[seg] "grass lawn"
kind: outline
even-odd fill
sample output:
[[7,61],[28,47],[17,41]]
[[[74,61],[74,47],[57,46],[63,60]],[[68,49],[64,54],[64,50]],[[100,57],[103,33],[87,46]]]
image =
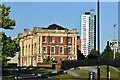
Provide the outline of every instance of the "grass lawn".
[[117,67],[118,70],[120,70],[120,67]]
[[[92,71],[84,70],[71,70],[69,71],[73,71],[73,72],[78,74],[79,75],[81,76],[79,77],[75,77],[71,75],[66,74],[58,75],[57,75],[52,78],[89,78],[89,72],[90,72]],[[119,78],[120,78],[119,75],[120,77],[120,73],[119,73],[112,68],[109,68],[110,72],[111,77],[110,75],[111,79],[112,78],[111,80],[115,80]],[[107,76],[107,66],[101,66],[100,69],[101,73],[100,71],[101,77],[102,79],[106,80]],[[97,74],[95,72],[95,78],[97,78]],[[97,70],[97,66],[90,66],[96,68]]]
[[[89,78],[89,72],[90,72],[92,71],[84,70],[71,70],[69,71],[73,71],[73,72],[78,74],[79,75],[81,76],[78,78]],[[96,75],[98,74],[95,74],[95,79],[97,76]]]
[[43,74],[41,73],[46,74],[51,73],[53,71],[57,71],[52,69],[39,68],[39,69],[32,70],[28,70],[28,69],[24,71],[20,72],[22,73],[26,73],[27,75],[27,73],[32,74],[36,73],[39,74]]
[[[34,73],[39,74],[49,74],[53,71],[56,71],[52,69],[36,68],[32,68],[35,70],[23,69],[21,69],[20,73],[25,74],[36,74]],[[14,80],[14,77],[18,75],[16,74],[12,74],[7,70],[14,71],[16,70],[9,69],[4,69],[3,72],[3,80],[10,80],[8,79]],[[16,71],[16,72],[17,72],[18,71]]]
[[[83,78],[89,78],[89,72],[92,72],[87,70],[83,70],[79,69],[81,70],[71,70],[69,71],[73,71],[73,72],[78,74],[79,75],[81,76],[79,77],[77,77],[67,74],[54,75],[53,74],[52,78],[70,78],[74,79]],[[45,74],[52,75],[51,72],[55,71],[57,71],[52,69],[38,68],[32,68],[35,70],[24,69],[24,71],[22,70],[19,72],[26,74],[35,74],[36,73],[41,74]],[[111,79],[113,80],[119,78],[120,78],[119,75],[120,77],[120,73],[119,73],[112,68],[108,68],[110,69],[111,76],[110,77],[115,79]],[[101,66],[100,68],[101,74],[101,78],[106,78],[107,76],[107,66]],[[6,70],[4,70],[5,75],[4,73],[5,76],[2,78],[8,78],[3,80],[9,80],[9,77],[11,79],[15,78],[13,77],[17,75],[13,75],[11,74]],[[97,69],[97,66],[90,66],[93,67],[96,69]],[[97,74],[95,72],[95,78],[97,78]],[[118,68],[119,69],[120,71],[120,68]]]
[[18,74],[15,75],[10,73],[8,70],[14,71],[16,70],[8,69],[4,69],[2,72],[3,77],[2,75],[3,80],[14,80],[14,77]]
[[[115,70],[113,68],[109,67],[110,75],[111,78],[119,78],[119,73]],[[100,72],[101,75],[101,78],[106,78],[107,76],[107,66],[101,66],[100,69],[101,74]],[[93,66],[93,67],[97,69],[97,66]]]
[[51,78],[64,78],[75,79],[80,77],[76,77],[68,74],[62,74],[60,75],[54,76]]

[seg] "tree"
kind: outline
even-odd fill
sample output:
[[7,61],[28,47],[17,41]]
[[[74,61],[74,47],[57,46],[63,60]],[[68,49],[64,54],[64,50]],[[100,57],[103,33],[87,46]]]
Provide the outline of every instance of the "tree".
[[12,37],[7,37],[3,31],[2,33],[2,57],[3,63],[6,67],[7,63],[7,61],[8,61],[10,60],[6,58],[9,57],[14,57],[16,52],[17,52],[21,49],[19,47],[19,43],[17,39],[18,38],[14,38],[12,41],[11,38]]
[[98,51],[97,51],[94,49],[92,49],[89,55],[88,54],[86,58],[89,59],[98,59]]
[[115,54],[115,58],[118,59],[120,59],[120,52],[116,52]]
[[[0,40],[2,43],[0,46],[1,53],[0,51],[1,55],[2,53],[2,58],[3,66],[7,66],[8,63],[6,62],[10,60],[6,58],[10,57],[14,57],[16,52],[18,52],[20,49],[17,38],[14,38],[12,41],[11,37],[7,37],[4,32],[0,32],[0,36],[1,34],[0,39]],[[15,26],[15,20],[10,19],[9,14],[10,10],[10,6],[6,7],[3,3],[3,5],[0,5],[0,9],[1,7],[0,11],[1,15],[0,14],[1,20],[0,21],[1,27],[0,28],[13,30],[15,28],[11,26]]]
[[[114,54],[113,50],[109,47],[106,46],[106,47],[103,52],[101,57],[102,59],[106,59],[108,57],[112,59],[113,59],[114,55]],[[109,57],[107,54],[109,48]]]
[[0,4],[1,11],[0,9],[1,16],[0,14],[1,19],[0,24],[1,24],[1,28],[8,29],[14,30],[13,29],[15,28],[13,27],[11,26],[15,26],[15,20],[13,19],[14,20],[10,19],[9,14],[11,6],[10,8],[10,6],[6,7],[3,3],[3,5]]
[[85,57],[77,47],[77,59],[80,60],[87,59]]

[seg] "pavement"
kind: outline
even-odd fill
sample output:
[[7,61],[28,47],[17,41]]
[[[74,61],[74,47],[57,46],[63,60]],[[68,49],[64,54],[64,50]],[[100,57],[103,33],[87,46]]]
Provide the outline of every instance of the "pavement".
[[[92,67],[89,67],[83,66],[81,67],[77,67],[78,71],[79,69],[82,70],[86,70],[97,73],[97,69],[96,69]],[[69,69],[72,70],[74,70],[74,68]]]
[[74,75],[72,76],[81,77],[79,75],[71,71],[67,71],[67,74]]

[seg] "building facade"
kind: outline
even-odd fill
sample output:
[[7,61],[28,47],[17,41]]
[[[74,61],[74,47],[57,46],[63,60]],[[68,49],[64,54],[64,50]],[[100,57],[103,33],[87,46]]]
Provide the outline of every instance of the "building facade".
[[28,66],[32,65],[33,66],[37,66],[37,63],[41,63],[46,59],[51,58],[49,59],[57,61],[59,62],[63,60],[68,60],[68,59],[72,60],[76,60],[77,58],[77,33],[78,35],[77,29],[75,29],[69,30],[58,25],[54,24],[50,25],[49,26],[40,28],[41,27],[34,27],[32,31],[31,31],[28,29],[24,29],[23,35],[22,33],[19,33],[18,36],[20,48],[20,55],[19,53],[20,63],[19,61],[20,66]]
[[77,39],[77,47],[80,52],[81,50],[81,39]]
[[87,56],[90,52],[92,49],[96,49],[96,15],[94,15],[94,9],[91,9],[90,12],[86,12],[84,13],[86,14],[82,15],[81,20],[81,54],[82,52],[84,56]]

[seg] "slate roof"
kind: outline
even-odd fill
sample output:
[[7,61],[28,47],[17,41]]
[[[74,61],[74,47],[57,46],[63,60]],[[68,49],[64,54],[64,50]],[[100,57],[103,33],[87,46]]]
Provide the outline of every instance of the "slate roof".
[[60,30],[68,30],[68,29],[58,25],[54,24],[51,24],[53,25],[49,25],[48,27],[42,27],[42,29],[48,29],[57,30],[55,29]]

